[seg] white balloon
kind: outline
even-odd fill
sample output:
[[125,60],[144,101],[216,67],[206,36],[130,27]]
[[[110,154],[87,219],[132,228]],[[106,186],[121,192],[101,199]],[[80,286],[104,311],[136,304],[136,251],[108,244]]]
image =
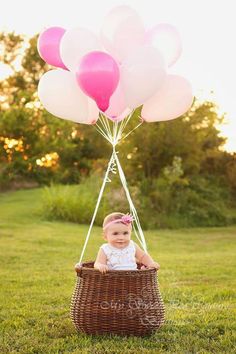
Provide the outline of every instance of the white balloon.
[[88,97],[87,96],[88,104],[88,113],[87,120],[89,123],[87,124],[95,124],[99,117],[99,110],[97,105],[96,102]]
[[162,23],[155,26],[146,33],[146,42],[159,50],[162,54],[168,66],[172,65],[177,61],[181,54],[182,50],[182,44],[180,35],[177,29],[173,25]]
[[52,114],[60,118],[73,121],[78,123],[91,124],[98,119],[99,110],[95,106],[97,105],[90,99],[86,97],[78,85],[74,74],[66,70],[61,69],[57,69],[46,72],[41,78],[38,85],[38,96],[44,107]]
[[154,94],[162,85],[166,77],[166,70],[164,60],[162,56],[158,50],[149,46],[144,46],[139,48],[133,53],[124,61],[120,68],[121,76],[121,84],[125,97],[126,102],[126,106],[132,109],[136,108],[142,104]]
[[191,106],[193,101],[193,97],[192,90],[190,83],[183,77],[176,75],[168,75],[161,89],[146,102],[144,104],[142,108],[141,115],[144,120],[148,122],[163,121],[170,120],[178,117],[185,113]]
[[70,71],[75,72],[78,70],[78,65],[81,58],[83,56],[89,52],[97,50],[101,50],[101,45],[96,35],[87,29],[83,28],[76,28],[66,31],[61,40],[60,47],[60,54],[63,61],[66,66]]
[[127,6],[118,6],[113,9],[109,12],[105,18],[101,31],[101,41],[104,47],[117,61],[121,62],[133,51],[140,46],[144,44],[145,38],[145,29],[141,19],[138,14],[135,10]]

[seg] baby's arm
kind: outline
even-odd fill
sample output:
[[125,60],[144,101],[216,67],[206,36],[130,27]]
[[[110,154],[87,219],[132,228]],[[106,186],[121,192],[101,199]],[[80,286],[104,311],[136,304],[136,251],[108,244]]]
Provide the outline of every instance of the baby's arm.
[[143,264],[149,268],[156,268],[157,270],[160,269],[160,265],[152,259],[150,255],[142,250],[135,242],[136,251],[135,256],[138,262],[142,263]]
[[107,258],[106,255],[102,249],[100,248],[98,252],[96,260],[94,264],[94,268],[99,270],[100,272],[105,273],[108,269],[108,267],[106,263],[107,262]]

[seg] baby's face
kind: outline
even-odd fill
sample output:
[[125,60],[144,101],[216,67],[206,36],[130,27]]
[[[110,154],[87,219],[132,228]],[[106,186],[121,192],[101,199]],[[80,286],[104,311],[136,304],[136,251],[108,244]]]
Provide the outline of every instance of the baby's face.
[[126,225],[122,223],[113,223],[105,229],[104,233],[104,237],[107,241],[110,244],[114,247],[119,248],[125,248],[129,243],[131,236],[131,232],[132,230],[131,225]]

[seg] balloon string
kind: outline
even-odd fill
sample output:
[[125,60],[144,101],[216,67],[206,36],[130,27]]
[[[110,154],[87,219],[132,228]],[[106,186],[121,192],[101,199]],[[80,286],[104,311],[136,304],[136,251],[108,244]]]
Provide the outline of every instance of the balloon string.
[[110,137],[112,138],[112,134],[109,122],[107,118],[101,113],[100,114],[100,118],[104,124],[105,128],[105,129]]
[[127,182],[117,154],[118,153],[115,149],[118,142],[123,139],[142,124],[142,122],[122,138],[122,134],[126,126],[132,115],[132,112],[129,116],[120,122],[113,122],[113,134],[111,133],[111,129],[106,117],[100,114],[99,120],[103,128],[100,127],[97,122],[95,126],[96,130],[108,141],[110,142],[113,147],[113,149],[103,181],[96,204],[92,219],[88,230],[83,248],[81,254],[80,258],[79,263],[81,263],[91,232],[98,210],[105,187],[106,183],[111,182],[109,176],[109,172],[116,173],[116,166],[117,166],[119,174],[120,179],[126,195],[130,208],[130,212],[134,219],[133,226],[134,233],[146,253],[147,247],[145,239],[139,220],[138,215],[131,198],[128,188]]
[[99,119],[98,121],[97,119],[96,126],[100,125],[97,123],[100,123],[102,127],[101,129],[102,129],[106,132],[107,131],[106,127],[101,119]]
[[134,109],[127,117],[124,122],[124,124],[123,131],[125,129],[128,123],[131,118],[134,111]]
[[126,119],[127,119],[127,117],[121,121],[120,126],[121,131],[123,131],[123,127]]
[[136,224],[142,241],[141,244],[144,250],[147,251],[147,248],[145,238],[140,224],[137,212],[135,208],[129,192],[125,176],[122,168],[118,157],[117,154],[113,154],[115,155],[116,162],[118,169],[121,181],[126,194],[126,196],[128,200],[134,220]]
[[120,139],[122,140],[129,136],[130,134],[142,124],[144,123],[142,122],[141,121],[138,125],[129,132],[123,137]]
[[117,137],[117,122],[113,122],[113,141],[114,139],[113,143],[115,144]]
[[96,205],[93,215],[90,225],[85,241],[80,258],[79,263],[81,263],[85,250],[86,247],[89,239],[93,224],[94,224],[95,218],[97,214],[98,208],[99,207],[103,192],[107,181],[111,166],[114,161],[113,153],[113,151],[109,162],[108,165],[103,182],[100,190]]
[[102,127],[101,129],[97,123],[95,127],[96,129],[104,138],[110,142],[110,140],[108,136],[107,137],[106,132],[105,134],[103,130],[102,129]]
[[97,122],[96,124],[97,126],[99,121],[103,127],[103,131],[104,131],[108,138],[110,143],[111,143],[112,139],[112,137],[109,129],[107,125],[103,119],[101,115],[100,114],[100,118]]
[[118,132],[118,140],[120,140],[123,132],[124,130],[124,120],[122,120],[119,127]]
[[119,130],[120,126],[119,128],[119,122],[115,122],[114,124],[115,128],[115,140],[117,144],[119,140]]

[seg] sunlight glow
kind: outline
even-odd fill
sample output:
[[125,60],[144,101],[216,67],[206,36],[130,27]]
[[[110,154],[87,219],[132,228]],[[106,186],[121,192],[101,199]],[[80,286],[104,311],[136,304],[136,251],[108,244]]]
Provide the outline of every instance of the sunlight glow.
[[[222,0],[213,1],[198,0],[197,5],[194,0],[180,0],[176,1],[170,0],[151,0],[147,2],[143,0],[125,0],[124,4],[135,8],[141,16],[148,29],[159,23],[169,23],[177,27],[181,35],[183,46],[183,52],[176,64],[171,67],[170,73],[181,75],[185,77],[192,83],[194,94],[197,98],[200,90],[204,91],[206,98],[212,90],[221,111],[226,113],[226,122],[218,127],[222,135],[228,137],[228,142],[224,145],[227,151],[236,151],[236,108],[234,94],[235,90],[236,74],[235,66],[236,60],[236,52],[234,48],[233,35],[236,31],[235,10],[235,0],[230,0],[226,2]],[[13,31],[30,37],[50,26],[60,26],[68,29],[80,26],[85,27],[99,34],[103,19],[107,12],[114,7],[121,5],[120,0],[99,1],[89,0],[80,4],[77,0],[68,0],[68,7],[62,2],[41,0],[40,5],[37,9],[37,16],[32,11],[30,17],[25,10],[29,5],[28,0],[4,2],[1,9],[3,15],[1,19],[0,31]],[[4,64],[0,64],[0,79],[8,76],[12,73]],[[12,10],[14,3],[14,16]]]
[[58,164],[59,156],[57,153],[58,152],[52,152],[47,154],[40,159],[38,159],[36,160],[36,164],[41,167],[51,168],[52,167],[57,165]]

